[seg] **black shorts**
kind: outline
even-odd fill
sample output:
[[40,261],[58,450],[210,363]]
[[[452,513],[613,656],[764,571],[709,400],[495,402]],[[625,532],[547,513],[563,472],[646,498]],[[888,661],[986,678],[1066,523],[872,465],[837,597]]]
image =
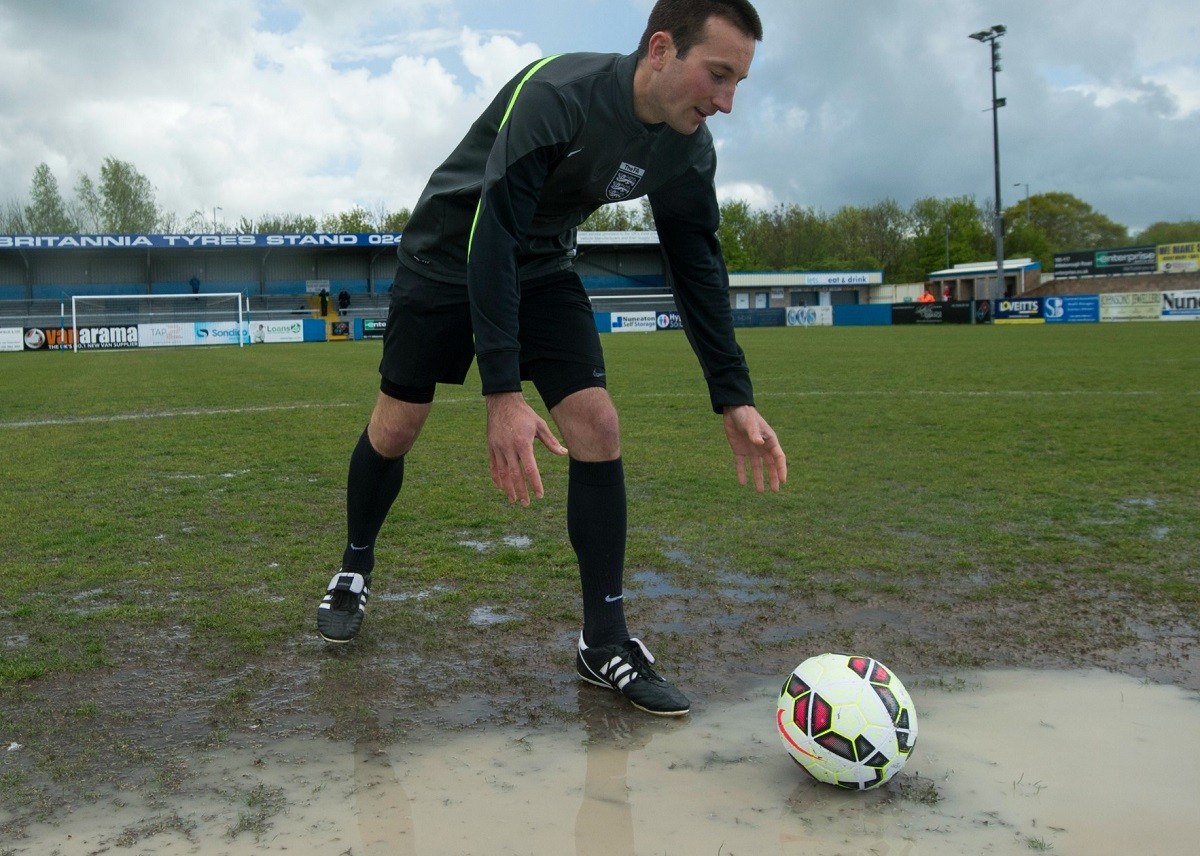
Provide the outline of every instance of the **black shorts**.
[[[439,282],[422,276],[400,264],[394,281],[380,368],[382,392],[397,399],[425,404],[432,401],[437,383],[462,385],[475,355],[466,286]],[[586,388],[606,386],[603,354],[590,302],[576,272],[566,271],[523,283],[519,316],[519,333],[521,378],[533,382],[548,409],[569,395]]]

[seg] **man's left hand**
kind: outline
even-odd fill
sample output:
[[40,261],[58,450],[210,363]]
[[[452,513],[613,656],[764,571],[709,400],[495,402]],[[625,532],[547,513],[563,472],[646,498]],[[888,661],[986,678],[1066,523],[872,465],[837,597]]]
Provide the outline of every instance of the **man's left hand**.
[[[747,459],[750,464],[756,491],[763,492],[768,482],[772,491],[778,491],[787,478],[787,466],[786,457],[774,431],[753,405],[740,405],[723,408],[724,428],[736,462],[738,482],[744,486],[747,482]],[[766,482],[764,482],[764,467],[766,471]]]

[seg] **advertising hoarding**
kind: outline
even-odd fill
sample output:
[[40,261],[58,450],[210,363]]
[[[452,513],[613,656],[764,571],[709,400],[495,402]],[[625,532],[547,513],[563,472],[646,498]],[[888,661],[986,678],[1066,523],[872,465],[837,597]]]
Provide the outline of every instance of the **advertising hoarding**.
[[1042,298],[1043,316],[1046,323],[1098,323],[1100,319],[1100,301],[1098,295],[1067,295]]
[[1162,316],[1162,292],[1148,292],[1104,294],[1100,295],[1100,317],[1102,322],[1138,321],[1145,320],[1160,320]]
[[1044,323],[1041,300],[1037,298],[1012,298],[995,300],[993,323],[999,324],[1030,323]]
[[24,328],[20,327],[2,327],[0,330],[0,352],[18,352],[25,350],[24,339]]
[[788,307],[786,311],[786,325],[790,327],[800,327],[833,326],[833,306],[799,306],[797,307]]
[[615,333],[624,332],[647,332],[657,330],[657,313],[653,311],[637,311],[633,312],[617,312],[611,313],[611,331]]
[[1139,246],[1110,249],[1066,252],[1054,254],[1054,274],[1056,279],[1065,279],[1085,277],[1123,275],[1142,273],[1154,273],[1158,268],[1158,253],[1155,246]]
[[1181,243],[1162,245],[1157,246],[1157,271],[1165,273],[1194,272],[1200,270],[1200,242],[1187,242]]
[[1188,291],[1170,291],[1162,293],[1162,319],[1167,320],[1200,320],[1200,290],[1190,290]]

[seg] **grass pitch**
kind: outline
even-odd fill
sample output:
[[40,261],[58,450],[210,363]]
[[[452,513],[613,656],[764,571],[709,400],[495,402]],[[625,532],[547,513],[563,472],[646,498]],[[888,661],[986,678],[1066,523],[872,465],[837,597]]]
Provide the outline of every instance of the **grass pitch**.
[[[605,337],[611,390],[621,413],[630,503],[629,567],[704,588],[729,572],[851,602],[876,595],[901,598],[968,578],[976,600],[1037,600],[1066,579],[1189,611],[1200,602],[1200,465],[1195,452],[1200,395],[1200,324],[742,329],[760,409],[776,429],[789,456],[790,479],[781,495],[759,495],[736,484],[731,456],[685,337],[677,333]],[[2,355],[0,434],[6,456],[0,503],[6,546],[0,562],[0,689],[27,687],[48,676],[111,667],[113,648],[175,646],[216,674],[262,663],[313,630],[315,604],[341,556],[346,462],[375,398],[379,344],[361,343]],[[461,626],[479,604],[519,602],[526,619],[576,620],[579,583],[565,533],[566,461],[541,454],[547,497],[529,509],[508,506],[488,477],[483,404],[474,375],[462,389],[444,386],[421,441],[410,457],[404,492],[382,535],[377,559],[389,586],[421,593],[420,611],[432,622]]]

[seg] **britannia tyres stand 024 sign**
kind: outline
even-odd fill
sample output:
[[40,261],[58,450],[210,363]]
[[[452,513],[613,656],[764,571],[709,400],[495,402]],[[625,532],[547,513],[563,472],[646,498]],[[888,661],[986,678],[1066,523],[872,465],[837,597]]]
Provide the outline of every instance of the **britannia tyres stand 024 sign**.
[[85,250],[126,248],[131,249],[178,249],[309,247],[348,247],[395,246],[399,244],[400,233],[305,233],[301,234],[211,234],[183,235],[161,234],[99,235],[0,235],[0,249],[74,249]]

